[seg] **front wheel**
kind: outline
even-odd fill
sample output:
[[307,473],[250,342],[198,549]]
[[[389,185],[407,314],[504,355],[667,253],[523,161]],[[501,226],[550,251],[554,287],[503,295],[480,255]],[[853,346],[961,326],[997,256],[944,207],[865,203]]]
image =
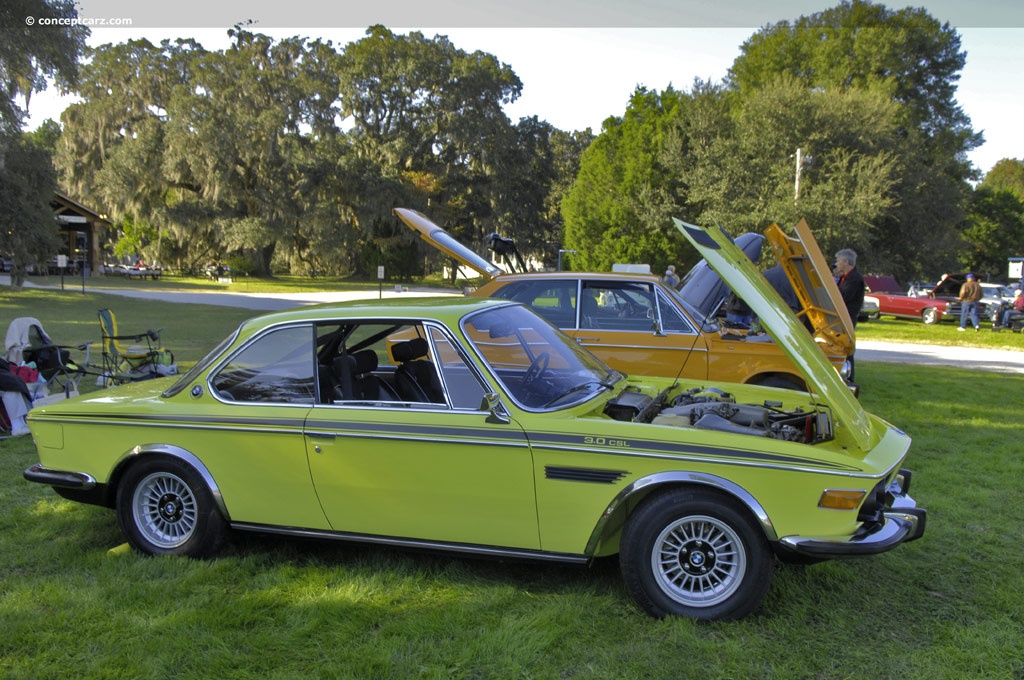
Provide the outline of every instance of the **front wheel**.
[[637,604],[652,616],[659,618],[669,615],[687,616],[700,620],[739,619],[753,611],[761,602],[768,590],[774,564],[774,557],[763,533],[733,500],[716,494],[690,490],[674,490],[648,498],[628,519],[620,543],[620,565],[626,585]]
[[940,312],[935,308],[927,308],[922,311],[922,321],[926,324],[930,325],[939,323],[941,316]]
[[118,490],[117,501],[117,513],[120,526],[132,547],[144,554],[204,557],[215,553],[226,536],[227,524],[214,503],[213,495],[200,475],[191,467],[179,460],[163,457],[140,461],[129,470]]

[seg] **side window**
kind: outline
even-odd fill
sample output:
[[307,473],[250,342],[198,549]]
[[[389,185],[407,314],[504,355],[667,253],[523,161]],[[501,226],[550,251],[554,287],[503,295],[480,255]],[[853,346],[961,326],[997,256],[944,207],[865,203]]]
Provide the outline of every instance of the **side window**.
[[610,282],[585,282],[581,298],[581,328],[621,331],[639,331],[652,332],[656,320],[653,292],[649,283]]
[[342,324],[324,324],[321,328],[318,357],[321,404],[392,408],[413,403],[434,408],[448,408],[447,400],[423,326],[402,321],[369,320],[364,322],[349,322]]
[[554,280],[541,279],[532,281],[515,281],[504,286],[494,293],[494,297],[520,302],[529,306],[558,328],[565,329],[574,329],[576,325],[576,297],[578,284],[576,279]]
[[657,298],[661,314],[662,328],[663,332],[693,333],[694,329],[681,310],[675,305],[663,294],[659,291]]
[[220,398],[235,402],[277,403],[284,404],[314,404],[315,387],[314,370],[315,363],[313,330],[309,325],[274,330],[259,338],[237,353],[211,380],[211,385]]
[[439,328],[431,327],[429,333],[435,349],[436,363],[440,371],[446,391],[454,409],[479,411],[485,392],[476,374],[452,344],[449,338]]

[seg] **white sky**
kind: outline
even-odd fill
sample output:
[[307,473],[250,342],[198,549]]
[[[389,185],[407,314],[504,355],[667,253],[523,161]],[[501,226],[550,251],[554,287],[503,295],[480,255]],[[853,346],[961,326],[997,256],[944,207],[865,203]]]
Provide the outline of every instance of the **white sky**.
[[[718,12],[699,0],[673,0],[671,11],[663,0],[532,0],[498,4],[496,0],[480,0],[457,7],[459,0],[426,3],[398,0],[379,10],[360,0],[360,8],[345,0],[328,8],[303,8],[304,0],[272,4],[261,1],[226,0],[216,4],[182,0],[169,7],[173,15],[138,16],[152,10],[129,0],[83,0],[79,15],[86,19],[130,19],[132,27],[92,28],[91,46],[144,36],[157,43],[161,38],[194,37],[210,50],[227,47],[226,27],[243,19],[256,18],[250,29],[280,38],[293,35],[329,39],[340,47],[363,36],[366,25],[379,21],[398,34],[420,29],[426,36],[447,35],[458,49],[487,51],[512,68],[523,83],[522,97],[505,110],[513,121],[532,114],[563,130],[591,129],[597,133],[606,117],[623,114],[636,85],[662,91],[669,85],[688,91],[695,78],[720,81],[737,56],[741,44],[763,25],[816,12],[839,3],[808,0],[779,0],[766,9],[758,0],[742,0],[716,5]],[[1001,158],[1024,159],[1024,78],[1024,4],[1014,0],[979,0],[966,9],[952,0],[920,1],[937,20],[950,23],[960,34],[968,59],[958,87],[957,100],[987,141],[969,157],[985,173]],[[48,118],[57,119],[69,100],[50,90],[34,96],[29,109],[31,130]],[[423,24],[402,24],[402,20],[421,19]],[[667,16],[682,9],[693,13]],[[324,14],[341,11],[344,18]],[[316,22],[321,28],[303,27]],[[188,22],[192,27],[174,28]]]

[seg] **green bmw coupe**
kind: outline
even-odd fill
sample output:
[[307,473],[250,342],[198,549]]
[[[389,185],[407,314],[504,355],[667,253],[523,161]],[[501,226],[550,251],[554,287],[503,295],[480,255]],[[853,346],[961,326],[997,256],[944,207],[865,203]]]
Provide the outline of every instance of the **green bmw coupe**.
[[863,409],[796,317],[724,233],[678,223],[711,264],[751,306],[806,377],[809,391],[621,375],[605,365],[526,306],[501,300],[460,298],[328,305],[275,313],[249,320],[182,377],[131,384],[32,410],[28,420],[41,462],[24,471],[26,479],[53,487],[62,497],[112,508],[129,543],[142,554],[212,556],[233,529],[577,564],[617,553],[626,585],[640,607],[654,616],[679,615],[703,619],[739,618],[756,609],[768,589],[776,558],[805,561],[882,552],[923,535],[926,515],[908,495],[910,473],[902,467],[911,441],[905,434]]

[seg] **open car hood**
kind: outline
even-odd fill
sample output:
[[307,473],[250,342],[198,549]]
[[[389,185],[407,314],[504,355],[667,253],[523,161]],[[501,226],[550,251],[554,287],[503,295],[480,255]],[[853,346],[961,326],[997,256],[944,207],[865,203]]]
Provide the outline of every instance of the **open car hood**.
[[828,351],[846,356],[852,356],[855,349],[854,325],[829,266],[806,222],[802,219],[795,227],[796,236],[790,237],[774,222],[765,233],[803,308],[802,314],[807,317],[813,327],[816,340],[824,345]]
[[490,262],[460,243],[443,229],[420,212],[404,208],[394,208],[393,213],[420,236],[426,242],[457,261],[489,279],[493,279],[504,272],[501,268]]
[[958,298],[960,289],[966,281],[968,272],[960,273],[948,273],[943,275],[932,291],[932,296],[942,298]]
[[[801,221],[796,227],[796,237],[789,237],[774,223],[763,235],[747,232],[734,239],[734,243],[756,265],[759,261],[763,242],[767,239],[776,253],[776,257],[790,283],[816,338],[829,355],[852,356],[855,345],[853,324],[825,258],[805,221]],[[702,259],[683,278],[679,291],[681,296],[696,307],[707,317],[714,316],[729,293],[729,287],[706,261]]]
[[802,374],[811,393],[824,400],[833,410],[839,422],[847,427],[861,449],[868,450],[870,437],[870,419],[852,392],[826,357],[817,347],[800,320],[796,317],[777,292],[744,253],[723,230],[717,227],[706,228],[693,225],[674,218],[675,225],[738,296],[747,303],[776,342]]

